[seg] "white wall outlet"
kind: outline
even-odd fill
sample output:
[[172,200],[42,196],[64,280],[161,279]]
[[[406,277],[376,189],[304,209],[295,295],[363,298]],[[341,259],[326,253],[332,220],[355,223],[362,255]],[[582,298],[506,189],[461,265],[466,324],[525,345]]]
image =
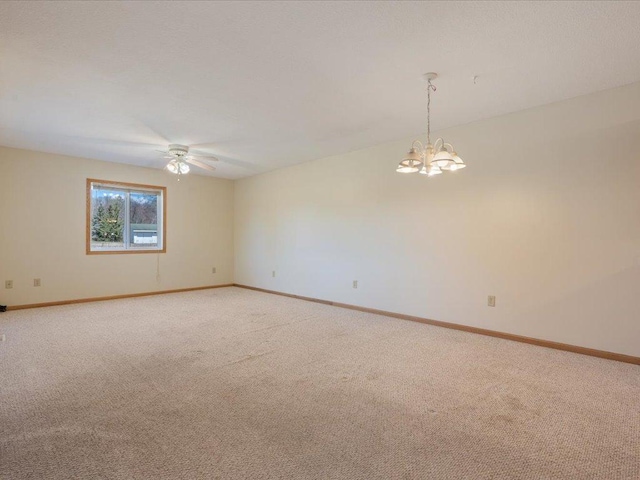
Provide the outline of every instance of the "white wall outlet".
[[11,280],[6,280],[5,283],[5,289],[12,289],[13,287],[13,281]]
[[0,334],[0,342],[2,342],[6,341],[6,337],[5,334]]
[[354,280],[352,286],[353,284],[353,288],[356,289],[358,288],[358,281],[356,280]]
[[39,278],[34,278],[33,282],[33,286],[36,287],[40,287],[41,285],[41,279]]
[[272,277],[276,277],[276,271],[274,271],[276,270],[272,271]]
[[496,303],[496,297],[494,296],[488,296],[488,306],[491,307],[495,307]]
[[215,274],[216,272],[216,267],[212,267],[212,274]]

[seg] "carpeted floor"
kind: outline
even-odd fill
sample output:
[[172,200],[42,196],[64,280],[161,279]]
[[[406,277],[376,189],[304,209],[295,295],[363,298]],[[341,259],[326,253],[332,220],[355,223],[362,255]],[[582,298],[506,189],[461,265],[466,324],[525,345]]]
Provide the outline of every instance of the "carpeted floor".
[[0,330],[7,338],[0,345],[0,479],[13,479],[375,479],[640,479],[640,367],[231,287],[187,293],[1,313]]

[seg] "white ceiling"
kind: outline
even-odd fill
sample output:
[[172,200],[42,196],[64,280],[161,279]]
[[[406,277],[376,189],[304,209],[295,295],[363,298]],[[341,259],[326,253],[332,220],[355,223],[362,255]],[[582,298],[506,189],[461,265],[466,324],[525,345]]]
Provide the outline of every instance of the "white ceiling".
[[215,176],[238,178],[423,132],[426,100],[421,75],[429,70],[440,73],[432,106],[434,128],[438,129],[640,81],[640,2],[374,2],[49,2],[0,2],[0,145],[162,168],[165,164],[156,151],[169,143],[198,144],[199,149],[221,157]]

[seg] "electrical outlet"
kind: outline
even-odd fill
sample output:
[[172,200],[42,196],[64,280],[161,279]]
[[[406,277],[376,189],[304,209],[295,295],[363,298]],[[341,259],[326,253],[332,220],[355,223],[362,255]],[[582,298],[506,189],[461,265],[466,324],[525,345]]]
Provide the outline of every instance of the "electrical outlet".
[[13,281],[11,280],[6,280],[5,283],[5,289],[12,289],[13,287]]
[[35,278],[33,281],[33,286],[36,287],[40,287],[41,285],[41,279],[39,278]]
[[216,272],[216,267],[213,267],[212,270],[212,274],[215,274]]
[[272,277],[276,277],[276,271],[274,271],[276,270],[272,271]]
[[356,289],[358,288],[358,281],[356,280],[354,280],[352,286],[353,284],[353,288]]
[[0,337],[0,342],[2,342],[6,341],[6,338],[5,334],[1,334]]
[[495,307],[496,303],[496,297],[494,296],[488,296],[488,306],[491,307]]

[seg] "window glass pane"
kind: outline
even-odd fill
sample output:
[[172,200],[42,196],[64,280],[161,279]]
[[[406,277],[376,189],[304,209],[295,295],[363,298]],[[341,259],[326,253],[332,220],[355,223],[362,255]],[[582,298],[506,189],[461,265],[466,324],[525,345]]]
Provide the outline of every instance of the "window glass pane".
[[125,221],[125,204],[126,192],[112,189],[104,189],[100,187],[95,187],[92,191],[91,214],[91,247],[97,249],[105,250],[114,249],[122,249],[124,245]]
[[130,216],[129,228],[130,226],[129,241],[130,247],[135,248],[140,247],[145,248],[158,247],[160,243],[160,231],[158,223],[158,216],[159,194],[152,192],[132,192],[130,194],[129,212]]
[[131,184],[119,184],[115,182],[87,180],[87,186],[89,195],[87,235],[90,239],[88,253],[95,252],[151,252],[155,251],[164,252],[164,232],[163,217],[165,193],[165,188]]

